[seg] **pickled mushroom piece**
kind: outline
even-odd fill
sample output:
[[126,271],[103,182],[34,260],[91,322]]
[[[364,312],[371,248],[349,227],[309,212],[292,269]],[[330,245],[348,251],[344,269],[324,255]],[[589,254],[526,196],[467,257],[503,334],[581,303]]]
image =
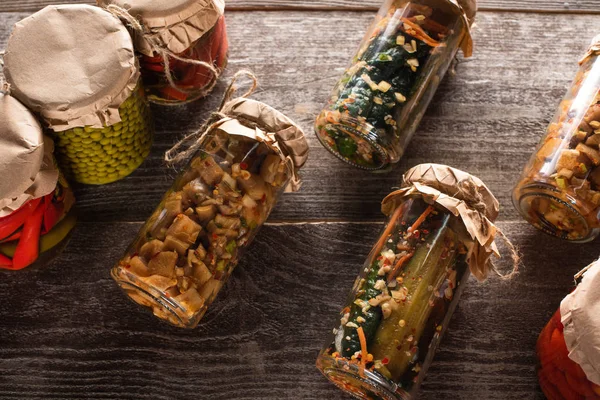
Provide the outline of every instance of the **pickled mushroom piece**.
[[224,171],[216,162],[213,157],[207,156],[199,162],[198,169],[199,174],[203,181],[207,184],[213,186],[220,182],[224,175]]
[[152,275],[160,275],[166,277],[171,278],[175,276],[175,266],[178,260],[178,256],[176,252],[168,251],[162,251],[154,256],[148,263],[148,269]]
[[171,236],[183,242],[188,244],[188,247],[195,242],[202,228],[200,225],[195,222],[190,218],[184,214],[179,214],[175,219],[169,228],[166,233],[167,237]]
[[223,281],[215,279],[211,279],[201,287],[199,291],[200,296],[207,302],[211,302],[216,296],[220,290],[223,285]]
[[164,251],[176,251],[180,256],[186,253],[191,244],[180,240],[173,236],[166,236],[164,243]]
[[198,285],[202,285],[209,281],[212,277],[212,273],[204,263],[204,262],[199,259],[194,251],[190,250],[188,253],[187,261],[189,266],[191,267],[191,276],[196,279]]
[[128,266],[126,267],[130,272],[135,274],[138,276],[145,277],[151,275],[151,273],[146,263],[139,257],[135,256],[129,260]]
[[199,219],[203,222],[212,220],[216,214],[217,210],[216,206],[214,205],[207,205],[203,206],[200,206],[195,208],[196,215],[197,215]]
[[211,196],[211,190],[209,186],[200,178],[196,178],[188,183],[183,187],[182,194],[182,199],[185,204],[191,207],[191,206],[199,204],[203,201]]
[[175,297],[174,300],[180,304],[185,309],[188,314],[194,314],[204,306],[205,300],[195,289],[191,288],[183,293]]
[[150,260],[153,257],[160,252],[164,250],[164,244],[161,240],[154,239],[147,242],[143,244],[138,254],[146,260]]
[[286,179],[286,165],[282,161],[280,157],[274,154],[270,154],[266,156],[266,157],[261,166],[260,174],[264,181],[274,186],[281,186]]
[[252,174],[248,179],[238,178],[238,183],[243,191],[254,200],[263,200],[269,196],[270,196],[270,191],[269,187],[265,182],[261,176]]

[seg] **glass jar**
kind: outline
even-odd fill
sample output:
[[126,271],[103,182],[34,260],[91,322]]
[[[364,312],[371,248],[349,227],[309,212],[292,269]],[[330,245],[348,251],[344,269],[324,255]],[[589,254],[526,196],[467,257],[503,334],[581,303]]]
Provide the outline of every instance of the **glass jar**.
[[[454,169],[430,164],[416,167],[405,174],[403,188],[387,197],[381,208],[389,217],[378,240],[372,249],[358,276],[330,337],[317,359],[317,367],[326,377],[343,390],[361,399],[413,399],[424,378],[472,270],[479,279],[484,279],[492,248],[477,247],[475,236],[483,234],[488,244],[493,244],[495,228],[491,221],[497,217],[498,202],[479,179]],[[479,197],[461,190],[467,183],[478,187]],[[485,207],[485,215],[470,207],[476,197]],[[485,220],[486,226],[480,224]]]
[[147,101],[142,86],[138,85],[132,93],[118,108],[120,122],[100,128],[89,126],[77,127],[62,131],[48,130],[48,135],[54,139],[56,146],[56,156],[61,167],[69,178],[81,183],[98,185],[110,183],[121,179],[129,175],[139,167],[150,153],[154,128]]
[[[100,8],[86,5],[47,6],[16,24],[7,45],[4,70],[14,96],[42,117],[48,135],[54,139],[56,146],[56,157],[66,177],[85,184],[105,184],[121,179],[135,171],[149,154],[153,135],[153,125],[144,91],[140,84],[140,75],[131,37],[123,24],[110,13]],[[86,32],[72,41],[73,32]]]
[[0,217],[0,268],[15,270],[19,270],[29,266],[40,266],[49,263],[61,252],[67,244],[77,219],[73,210],[74,198],[72,191],[64,178],[60,176],[54,191],[43,197],[30,200],[14,212],[4,217]]
[[0,181],[0,268],[14,270],[19,270],[29,266],[46,264],[54,258],[66,245],[76,220],[73,211],[74,196],[69,186],[58,170],[53,155],[53,142],[48,138],[43,136],[40,124],[25,106],[6,93],[0,91],[0,135],[2,142],[0,149],[0,161],[3,177]]
[[[221,110],[227,117],[210,126],[210,130],[202,136],[197,154],[189,162],[122,258],[112,270],[112,276],[129,297],[136,302],[151,309],[157,317],[179,327],[192,328],[196,326],[234,269],[243,253],[266,220],[285,188],[295,180],[296,169],[303,165],[308,147],[301,130],[281,114],[263,103],[242,99],[239,109]],[[285,144],[290,137],[304,153],[292,162],[294,150]],[[277,134],[276,147],[265,132],[281,132],[292,135],[285,140]]]
[[537,341],[536,350],[538,358],[538,375],[540,386],[549,400],[565,400],[575,399],[600,400],[600,340],[597,333],[600,326],[600,316],[598,312],[599,300],[597,294],[597,288],[600,283],[600,265],[597,260],[576,276],[576,280],[583,276],[576,289],[563,300],[559,308],[542,331]]
[[[151,56],[141,55],[140,62],[142,75],[149,100],[159,104],[179,104],[193,101],[205,96],[209,93],[208,89],[218,78],[205,66],[197,65],[171,57],[169,61],[170,72],[177,87],[172,87],[166,78],[164,60],[160,55],[155,54]],[[221,16],[212,29],[195,42],[183,53],[177,54],[180,58],[206,62],[213,65],[220,74],[226,68],[228,57],[228,44],[226,31],[225,18]]]
[[[169,0],[96,0],[99,5],[121,17],[136,18],[144,28],[133,32],[135,46],[139,56],[143,81],[149,100],[162,105],[174,105],[190,102],[206,96],[211,92],[219,77],[226,66],[228,57],[228,43],[223,0]],[[202,62],[213,66],[213,70],[196,62]],[[168,66],[164,61],[168,57]]]
[[470,56],[470,38],[468,18],[474,18],[474,5],[464,9],[453,0],[386,0],[364,38],[350,66],[335,87],[325,108],[316,119],[315,130],[320,141],[328,150],[342,160],[362,169],[373,170],[386,169],[401,158],[427,107],[461,45],[465,45],[465,56]]
[[597,237],[600,232],[600,150],[600,61],[597,54],[593,53],[583,59],[572,84],[561,103],[543,138],[533,154],[513,192],[513,202],[516,208],[527,221],[540,230],[563,239],[579,242],[587,242]]

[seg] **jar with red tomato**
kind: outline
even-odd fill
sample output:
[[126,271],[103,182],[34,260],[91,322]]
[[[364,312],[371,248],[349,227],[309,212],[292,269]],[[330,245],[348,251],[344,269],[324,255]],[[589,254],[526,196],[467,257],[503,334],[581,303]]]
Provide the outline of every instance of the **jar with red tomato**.
[[64,248],[75,224],[75,217],[72,211],[74,197],[67,183],[58,171],[52,154],[54,146],[52,140],[43,136],[41,126],[25,106],[8,94],[0,92],[0,135],[2,142],[0,149],[0,169],[4,175],[0,182],[0,269],[19,270],[34,264],[39,265],[49,262]]
[[536,348],[539,360],[538,376],[540,385],[548,400],[600,400],[600,292],[594,289],[600,285],[600,259],[584,270],[581,282],[574,291],[563,300],[559,308],[539,336]]
[[142,77],[149,101],[161,104],[179,104],[194,101],[209,94],[227,63],[228,53],[228,44],[224,13],[224,0],[199,1],[195,0],[172,0],[168,1],[156,0],[97,0],[98,4],[104,7],[120,16],[125,12],[138,19],[143,27],[143,31],[134,31],[135,48],[139,55]]

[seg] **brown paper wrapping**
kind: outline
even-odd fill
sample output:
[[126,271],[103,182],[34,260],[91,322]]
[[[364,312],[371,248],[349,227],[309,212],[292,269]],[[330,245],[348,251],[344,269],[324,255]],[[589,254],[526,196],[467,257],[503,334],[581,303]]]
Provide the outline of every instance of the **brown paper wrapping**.
[[309,147],[302,129],[282,113],[263,103],[255,100],[240,97],[225,103],[220,112],[224,117],[211,126],[211,130],[220,129],[231,135],[241,135],[264,143],[277,154],[288,166],[293,175],[287,190],[296,191],[301,187],[301,181],[298,175],[298,171],[307,161]]
[[100,8],[87,5],[66,5],[62,6],[49,6],[22,20],[16,24],[7,44],[4,73],[11,86],[12,94],[34,112],[39,113],[54,131],[63,131],[74,127],[91,126],[98,129],[121,121],[118,108],[134,91],[140,78],[132,40],[127,30],[118,18]]
[[20,102],[8,95],[0,94],[0,170],[2,174],[0,181],[0,218],[9,215],[31,199],[42,197],[54,191],[58,180],[58,172],[53,159],[53,144],[51,140],[43,136],[41,127],[35,118]]
[[569,358],[580,365],[589,380],[597,385],[600,385],[600,292],[600,259],[589,266],[576,290],[566,297],[560,304],[561,320],[564,327],[563,333],[569,354]]
[[590,57],[600,54],[600,34],[593,38],[589,47],[586,53],[578,63],[582,64]]
[[461,44],[461,48],[465,57],[471,57],[473,52],[473,42],[471,30],[477,10],[477,4],[476,0],[447,0],[459,9],[459,13],[461,14],[465,21],[467,29],[465,36]]
[[422,196],[428,203],[435,203],[445,208],[460,220],[465,231],[459,234],[468,251],[467,260],[472,274],[479,280],[484,280],[493,268],[491,264],[491,255],[500,256],[494,240],[498,231],[493,222],[498,218],[499,208],[499,203],[492,193],[480,179],[463,171],[443,165],[435,164],[421,164],[411,169],[404,175],[401,188],[387,196],[382,203],[382,212],[388,215],[395,210],[406,197],[416,195]]
[[105,7],[113,4],[126,10],[143,24],[147,31],[144,35],[134,34],[136,50],[148,56],[153,56],[154,51],[152,43],[157,41],[162,44],[173,53],[179,54],[185,51],[197,40],[212,28],[223,14],[225,5],[223,0],[97,0],[98,5]]

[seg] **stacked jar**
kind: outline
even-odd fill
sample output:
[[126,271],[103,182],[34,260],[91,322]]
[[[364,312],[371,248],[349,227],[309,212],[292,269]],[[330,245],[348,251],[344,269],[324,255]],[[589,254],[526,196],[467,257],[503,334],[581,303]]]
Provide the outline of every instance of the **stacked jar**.
[[299,188],[297,172],[306,161],[308,146],[301,129],[283,114],[263,103],[244,98],[228,101],[220,111],[219,117],[202,136],[197,145],[198,150],[139,233],[123,257],[112,270],[112,275],[128,296],[136,302],[151,309],[155,316],[179,327],[192,328],[196,326],[230,275],[243,253],[264,223],[286,187],[295,190]]
[[2,142],[0,149],[0,166],[3,176],[0,180],[0,268],[18,270],[34,264],[39,265],[49,262],[66,245],[76,219],[72,211],[74,197],[70,188],[57,169],[53,156],[53,142],[48,138],[43,136],[41,127],[34,116],[19,101],[7,94],[0,92],[0,135]]
[[597,289],[600,285],[600,261],[596,261],[584,270],[583,278],[575,290],[562,301],[560,307],[540,334],[537,344],[537,352],[539,359],[538,374],[540,385],[548,400],[566,400],[577,399],[596,400],[600,399],[600,337],[598,333],[600,329],[600,296]]
[[100,8],[86,5],[49,6],[17,23],[8,42],[5,57],[5,75],[12,88],[12,94],[43,118],[48,134],[55,140],[57,160],[67,177],[79,182],[89,184],[103,184],[119,180],[137,169],[149,154],[152,140],[153,126],[140,80],[140,75],[130,35],[118,18]]
[[593,240],[600,232],[600,57],[600,35],[593,40],[588,52],[580,62],[580,67],[570,88],[561,103],[547,131],[525,169],[513,192],[513,203],[525,219],[542,231],[567,240],[582,242]]
[[476,12],[476,0],[386,0],[381,7],[377,17],[367,32],[351,64],[335,87],[325,108],[316,119],[315,130],[320,141],[326,148],[340,159],[357,167],[374,171],[387,169],[401,158],[441,81],[461,46],[466,57],[472,56],[472,44],[470,28]]
[[226,66],[228,54],[228,44],[224,13],[224,0],[199,1],[195,0],[97,0],[98,4],[127,18],[137,18],[144,29],[133,31],[136,49],[140,55],[140,60],[142,76],[149,100],[161,104],[179,104],[196,100],[209,94]]
[[483,281],[492,267],[490,257],[497,252],[494,240],[498,229],[493,223],[499,212],[497,200],[481,180],[460,170],[437,164],[422,164],[408,171],[403,178],[402,188],[386,197],[382,204],[382,210],[389,218],[379,239],[371,251],[335,324],[332,336],[317,359],[317,366],[325,376],[343,390],[363,399],[414,399],[462,293],[470,272]]

